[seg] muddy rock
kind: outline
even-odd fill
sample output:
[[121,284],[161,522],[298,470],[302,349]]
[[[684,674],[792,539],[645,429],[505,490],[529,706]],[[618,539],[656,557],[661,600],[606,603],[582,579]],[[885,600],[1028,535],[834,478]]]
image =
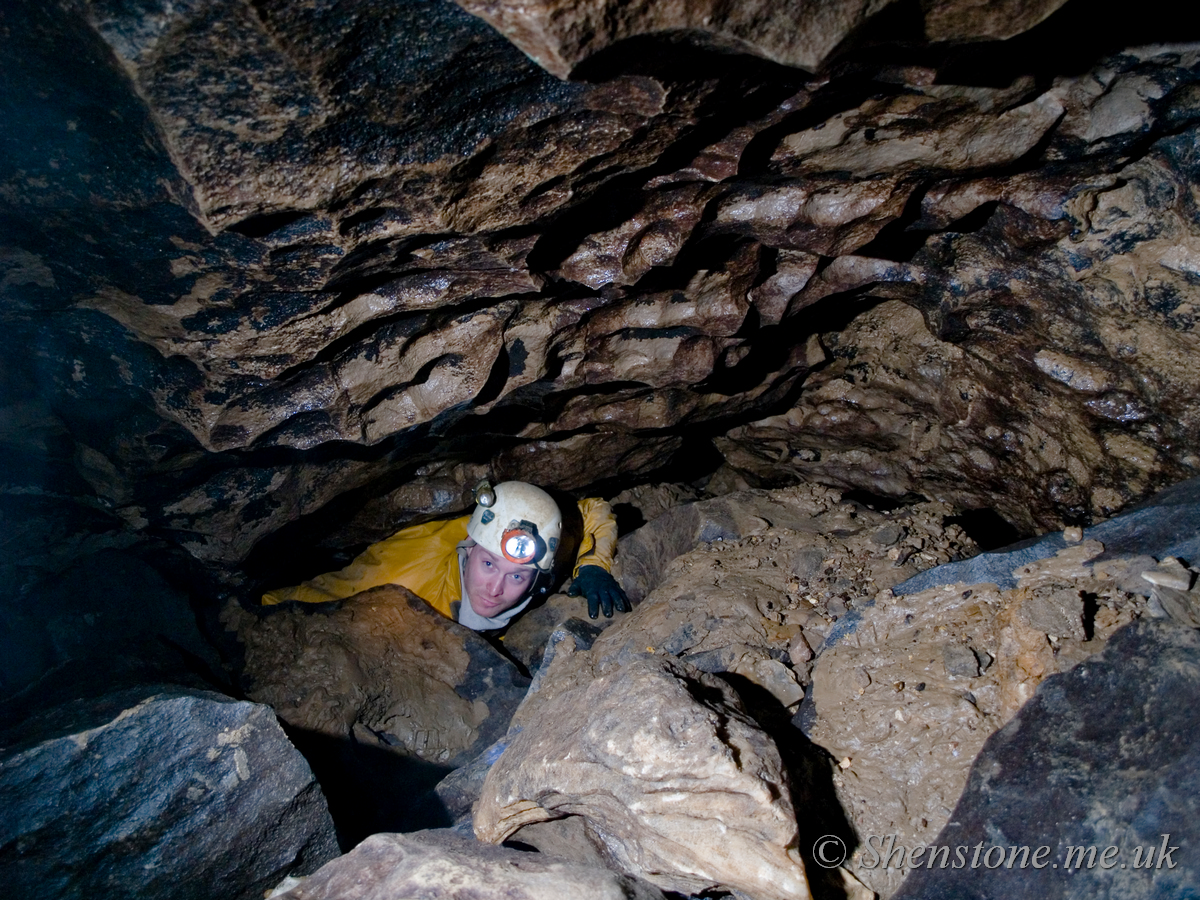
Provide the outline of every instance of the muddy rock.
[[215,694],[160,685],[77,702],[47,711],[0,736],[0,804],[7,811],[0,824],[0,863],[11,895],[71,898],[94,896],[257,900],[285,875],[309,873],[338,854],[334,828],[326,802],[309,766],[287,739],[269,708]]
[[404,587],[389,585],[374,588],[334,604],[284,604],[261,615],[229,606],[224,621],[245,647],[244,679],[249,696],[269,704],[288,725],[332,737],[355,739],[385,750],[454,767],[502,735],[527,685],[512,665],[477,634],[440,615]]
[[775,745],[746,715],[736,694],[724,683],[682,662],[643,652],[618,665],[593,669],[589,655],[559,653],[534,708],[523,711],[522,728],[488,775],[474,819],[476,835],[489,842],[500,842],[525,825],[569,815],[583,816],[622,871],[634,873],[668,890],[695,892],[719,886],[763,898],[810,897],[804,866],[796,850],[796,824],[782,763]]
[[581,596],[570,596],[566,594],[554,594],[538,607],[528,610],[505,632],[504,641],[505,650],[518,660],[532,673],[540,667],[550,635],[565,622],[570,621],[590,637],[598,635],[601,631],[620,619],[621,613],[615,612],[616,619],[599,616],[593,620],[586,618],[586,599]]
[[1119,630],[1103,651],[1065,673],[1050,676],[1011,722],[988,739],[972,768],[966,788],[944,829],[922,841],[939,847],[967,845],[968,855],[983,840],[985,853],[998,845],[1024,847],[1041,854],[1038,865],[996,865],[996,854],[977,867],[948,868],[936,865],[916,868],[894,896],[898,898],[941,898],[979,896],[998,890],[1008,897],[1062,896],[1108,898],[1185,894],[1200,877],[1195,859],[1185,851],[1199,839],[1194,794],[1179,788],[1196,780],[1198,762],[1194,739],[1200,676],[1196,664],[1200,643],[1197,631],[1168,622],[1143,620]]
[[673,509],[622,540],[618,561],[623,584],[634,598],[644,583],[654,586],[632,613],[619,619],[596,640],[596,653],[612,654],[646,648],[684,658],[704,671],[736,674],[761,687],[793,713],[804,691],[812,658],[841,620],[881,591],[905,579],[920,568],[973,553],[975,544],[956,526],[942,525],[950,510],[937,504],[924,504],[885,514],[840,499],[839,492],[810,485],[787,489],[742,492]]
[[557,857],[491,846],[444,831],[427,831],[410,834],[377,834],[284,892],[271,895],[282,900],[339,900],[350,895],[363,900],[388,900],[400,897],[433,896],[455,900],[497,900],[514,897],[548,900],[570,896],[585,896],[614,900],[662,900],[663,894],[651,884],[595,866],[584,866]]
[[322,783],[339,826],[339,840],[346,849],[373,832],[451,824],[450,814],[431,789],[454,768],[467,762],[502,736],[529,683],[516,666],[479,635],[438,614],[401,586],[382,586],[329,605],[288,604],[250,612],[230,604],[222,617],[244,648],[243,682],[247,695],[271,706],[313,766]]
[[[295,583],[316,554],[376,540],[415,520],[462,511],[461,487],[481,473],[513,475],[584,493],[615,477],[614,490],[683,459],[715,437],[745,487],[770,487],[805,480],[996,509],[1024,532],[1088,524],[1197,471],[1193,312],[1196,48],[1153,45],[1094,60],[1040,49],[1080,43],[1070,9],[1050,19],[1012,65],[945,60],[946,41],[1008,37],[1051,14],[1058,2],[926,3],[636,4],[319,3],[300,14],[278,0],[169,6],[84,2],[74,11],[22,1],[4,10],[7,113],[20,139],[4,151],[0,299],[6,364],[0,423],[10,488],[1,499],[6,515],[30,525],[12,538],[14,595],[83,554],[163,539],[196,560],[214,595],[258,582]],[[897,66],[883,50],[900,26],[915,61]]]
[[[1119,584],[1122,590],[1147,596],[1151,583],[1140,577],[1141,571],[1155,566],[1157,558],[1178,557],[1189,560],[1200,558],[1200,479],[1190,479],[1159,492],[1145,502],[1111,519],[1081,530],[1078,538],[1097,541],[1105,546],[1105,558],[1122,559],[1130,576]],[[1070,546],[1063,532],[1051,532],[1039,538],[929,569],[897,585],[896,593],[911,593],[950,583],[991,583],[1005,589],[1015,587],[1022,567],[1054,555]]]
[[880,847],[866,843],[868,836],[896,835],[895,844],[929,844],[946,823],[967,781],[970,766],[988,738],[1015,715],[1049,676],[1066,670],[1101,650],[1119,628],[1150,613],[1145,598],[1121,590],[1126,562],[1100,560],[1104,547],[1090,540],[1015,570],[1016,587],[1001,591],[993,584],[950,584],[900,596],[884,591],[831,638],[813,665],[811,698],[797,718],[810,738],[843,764],[833,778],[837,794],[861,842],[847,865],[866,884],[885,898],[897,889],[906,871],[874,864]]

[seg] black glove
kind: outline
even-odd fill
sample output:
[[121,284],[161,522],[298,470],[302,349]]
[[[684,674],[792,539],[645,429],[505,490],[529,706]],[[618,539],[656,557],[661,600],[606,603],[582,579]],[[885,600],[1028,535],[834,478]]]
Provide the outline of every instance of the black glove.
[[568,592],[568,596],[578,596],[581,592],[587,597],[589,618],[596,619],[601,607],[606,618],[612,618],[614,605],[620,612],[629,612],[631,608],[627,596],[613,576],[602,568],[595,565],[584,565],[579,570]]

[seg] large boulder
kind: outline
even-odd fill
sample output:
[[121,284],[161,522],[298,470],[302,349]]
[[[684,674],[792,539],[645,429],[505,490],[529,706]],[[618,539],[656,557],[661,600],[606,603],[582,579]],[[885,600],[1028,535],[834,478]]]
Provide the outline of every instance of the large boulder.
[[273,897],[277,900],[342,900],[352,895],[357,900],[395,900],[399,898],[435,897],[447,900],[560,900],[565,897],[587,897],[599,900],[663,900],[663,894],[649,883],[594,866],[584,866],[553,857],[488,845],[441,830],[404,834],[384,833],[371,836],[347,854],[327,864],[315,874]]
[[1116,634],[1104,651],[1063,674],[1050,677],[1013,721],[989,739],[972,769],[970,779],[950,821],[929,845],[964,849],[965,866],[941,865],[941,855],[916,866],[895,897],[903,900],[988,897],[1146,898],[1188,896],[1200,881],[1200,866],[1190,849],[1200,841],[1200,811],[1194,786],[1200,775],[1200,759],[1195,740],[1200,724],[1200,632],[1168,622],[1140,621]]
[[846,865],[865,883],[885,898],[896,890],[905,874],[901,867],[872,865],[879,839],[889,835],[905,847],[930,842],[949,820],[975,758],[988,738],[1021,709],[1045,679],[1100,651],[1118,629],[1150,611],[1146,598],[1121,590],[1128,577],[1126,562],[1096,562],[1104,547],[1097,542],[1082,542],[1052,557],[1017,569],[1018,584],[1004,591],[991,584],[951,584],[897,597],[881,594],[873,605],[856,611],[853,631],[848,620],[823,646],[812,671],[812,689],[797,719],[808,736],[841,763],[833,778],[836,794],[859,839]]
[[9,896],[52,898],[159,898],[177,900],[257,900],[284,876],[311,872],[338,854],[333,824],[321,790],[302,756],[289,742],[269,708],[215,694],[162,686],[81,701],[49,711],[0,736],[0,867]]
[[593,669],[588,655],[558,652],[534,708],[523,711],[522,728],[489,772],[474,818],[475,833],[483,840],[499,843],[526,825],[570,815],[582,816],[622,871],[636,874],[670,891],[699,892],[719,886],[765,899],[809,898],[808,883],[797,846],[797,827],[786,774],[777,747],[746,714],[735,692],[724,682],[667,656],[642,653],[610,666]]
[[245,648],[244,680],[250,697],[270,705],[289,726],[338,738],[351,738],[435,763],[456,767],[503,734],[528,685],[514,665],[478,634],[442,616],[405,587],[385,584],[332,604],[290,603],[251,612],[230,604],[223,617]]
[[248,696],[271,706],[309,758],[329,797],[343,844],[351,846],[374,831],[401,830],[449,824],[446,812],[428,792],[440,779],[503,736],[529,684],[514,664],[480,635],[444,617],[402,586],[384,585],[332,604],[291,603],[247,611],[231,603],[222,616],[244,647],[243,679]]

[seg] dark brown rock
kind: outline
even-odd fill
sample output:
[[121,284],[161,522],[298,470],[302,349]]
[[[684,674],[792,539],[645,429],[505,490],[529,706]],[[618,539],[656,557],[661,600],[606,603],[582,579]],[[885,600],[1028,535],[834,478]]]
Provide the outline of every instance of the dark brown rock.
[[997,845],[1029,847],[1031,854],[1046,846],[1038,860],[1042,865],[946,868],[925,866],[913,871],[895,895],[899,898],[979,897],[998,889],[1011,898],[1057,895],[1103,898],[1134,897],[1185,892],[1197,881],[1196,860],[1183,850],[1197,840],[1194,795],[1177,787],[1194,781],[1197,680],[1195,661],[1200,644],[1195,630],[1164,622],[1142,621],[1120,630],[1103,651],[1065,673],[1047,679],[1015,719],[989,739],[972,768],[969,782],[947,825],[927,843],[942,847],[969,844],[968,855],[981,840],[986,851]]
[[249,696],[272,706],[278,716],[292,727],[334,738],[350,739],[393,753],[453,767],[469,759],[504,733],[527,685],[511,664],[479,635],[442,616],[402,586],[386,584],[334,604],[285,604],[254,614],[229,605],[222,619],[245,647],[244,678]]

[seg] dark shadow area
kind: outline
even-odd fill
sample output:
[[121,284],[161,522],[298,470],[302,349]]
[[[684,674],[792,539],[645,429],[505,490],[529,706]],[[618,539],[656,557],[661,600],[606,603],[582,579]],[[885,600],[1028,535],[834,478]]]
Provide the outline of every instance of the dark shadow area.
[[741,675],[726,672],[716,674],[736,691],[752,718],[772,739],[778,748],[785,768],[789,775],[792,804],[797,813],[798,848],[804,860],[814,900],[842,900],[846,895],[839,879],[822,878],[826,870],[815,862],[812,855],[814,845],[823,836],[834,835],[844,843],[848,855],[853,852],[858,842],[837,798],[832,778],[834,761],[824,749],[811,742],[792,722],[792,715],[770,692]]
[[982,552],[987,552],[1014,544],[1027,537],[992,508],[979,508],[965,511],[955,516],[947,517],[943,520],[943,527],[958,525],[979,547]]
[[825,71],[836,76],[846,71],[916,65],[938,68],[937,83],[1003,88],[1022,75],[1033,75],[1047,85],[1056,76],[1080,75],[1092,68],[1099,59],[1132,47],[1158,43],[1180,43],[1200,40],[1200,18],[1181,15],[1182,7],[1169,0],[1151,0],[1134,10],[1116,0],[1072,0],[1031,29],[1007,39],[930,43],[923,33],[924,18],[919,0],[904,0],[890,5],[846,38],[831,56]]
[[900,497],[887,496],[878,494],[865,489],[852,489],[842,492],[842,501],[861,505],[870,510],[882,512],[888,512],[919,503],[925,502],[927,498],[922,495],[911,492]]
[[1060,75],[1079,75],[1089,70],[1100,59],[1128,48],[1155,43],[1176,43],[1200,40],[1200,19],[1182,14],[1185,8],[1169,0],[1148,0],[1133,8],[1116,0],[1072,0],[1029,31],[1004,41],[987,41],[947,49],[944,67],[939,74],[939,82],[1004,87],[1021,74],[1031,73],[1045,79]]
[[450,816],[433,789],[452,769],[403,754],[361,744],[351,738],[338,738],[289,726],[281,722],[289,738],[309,763],[327,800],[341,850],[347,852],[371,834],[382,832],[408,832],[429,828],[449,827],[452,823]]
[[626,503],[612,505],[613,512],[617,520],[618,532],[620,536],[633,532],[646,523],[646,519],[641,511],[632,504]]
[[668,83],[693,81],[749,79],[799,85],[808,77],[804,72],[748,53],[745,47],[733,41],[726,42],[700,31],[682,29],[634,36],[611,44],[579,63],[569,75],[573,81],[600,83],[622,76],[642,76]]
[[226,230],[251,238],[263,238],[275,232],[280,231],[297,222],[308,217],[309,213],[302,211],[284,211],[275,213],[252,216],[234,225],[229,226]]

